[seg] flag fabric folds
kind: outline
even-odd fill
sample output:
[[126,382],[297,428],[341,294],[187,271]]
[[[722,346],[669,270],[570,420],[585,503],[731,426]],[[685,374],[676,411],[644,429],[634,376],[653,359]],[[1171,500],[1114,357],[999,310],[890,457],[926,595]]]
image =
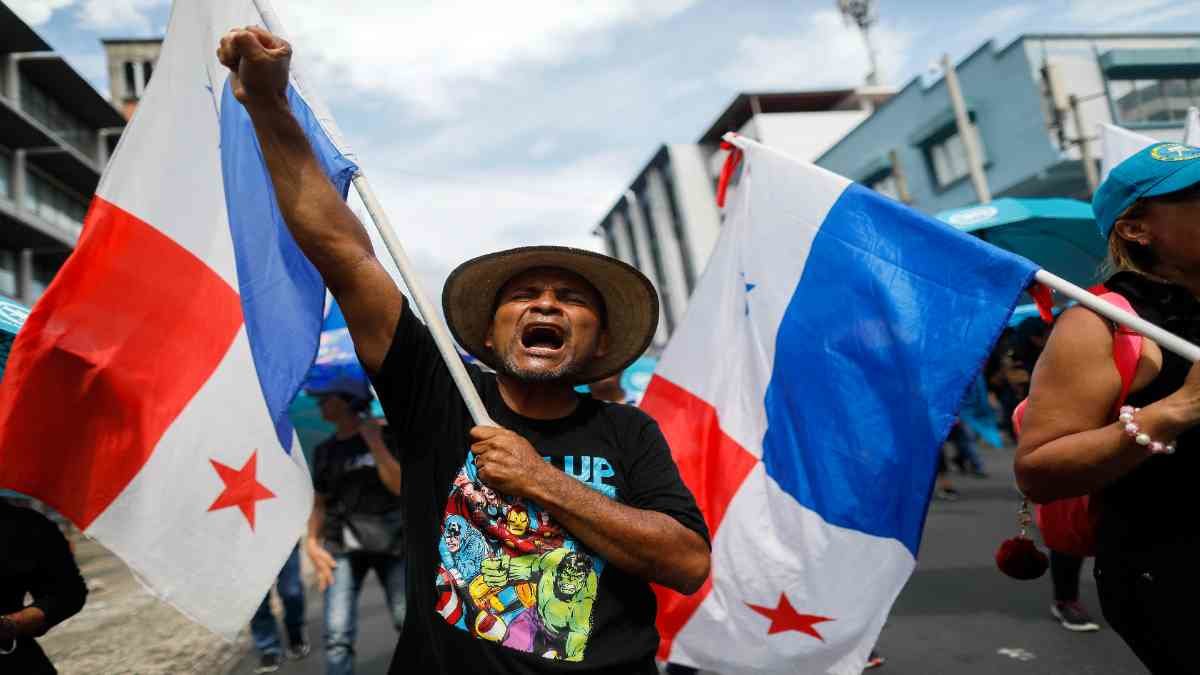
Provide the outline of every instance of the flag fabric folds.
[[1099,128],[1102,141],[1101,180],[1106,179],[1112,169],[1125,160],[1158,141],[1154,138],[1111,124],[1100,124]]
[[[198,0],[174,4],[165,43],[150,86],[101,180],[75,251],[36,306],[15,342],[0,389],[0,486],[40,498],[122,558],[151,590],[200,623],[230,638],[247,623],[301,534],[312,503],[312,480],[285,411],[317,353],[325,293],[322,281],[285,228],[249,117],[232,95],[214,50],[228,28],[263,23],[252,0]],[[345,195],[356,168],[322,106],[294,78],[288,92],[290,104],[333,184]]]
[[711,580],[693,597],[658,588],[662,658],[724,672],[859,674],[898,594],[914,568],[940,450],[962,400],[1036,268],[1031,262],[986,244],[845,179],[740,137],[745,159],[719,241],[692,298],[688,314],[667,347],[641,405],[661,424],[684,478],[697,497],[714,537]]

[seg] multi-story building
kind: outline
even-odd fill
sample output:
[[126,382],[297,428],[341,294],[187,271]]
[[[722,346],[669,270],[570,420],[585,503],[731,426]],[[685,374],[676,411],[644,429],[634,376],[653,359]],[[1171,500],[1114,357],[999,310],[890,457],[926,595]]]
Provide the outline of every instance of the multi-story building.
[[719,146],[722,134],[732,130],[806,159],[814,159],[870,114],[870,110],[892,93],[886,89],[841,90],[739,94],[697,143],[662,145],[625,191],[594,231],[603,238],[608,253],[637,267],[651,279],[659,290],[662,312],[654,346],[659,349],[682,319],[687,300],[716,240],[720,222],[713,191],[725,156]]
[[[695,145],[662,146],[596,228],[609,253],[638,267],[658,285],[664,311],[655,345],[660,348],[682,316],[697,276],[702,272],[721,223],[713,192],[725,154],[717,147],[724,132],[736,131],[876,189],[928,213],[966,206],[979,201],[969,176],[966,154],[943,78],[929,74],[917,76],[897,92],[880,88],[740,95]],[[955,65],[971,127],[982,150],[986,178],[992,197],[1091,197],[1083,156],[1098,164],[1103,152],[1097,134],[1100,123],[1119,125],[1160,140],[1181,141],[1188,106],[1200,106],[1200,33],[1119,33],[1115,34],[1027,34],[1002,47],[989,41]]]
[[89,202],[126,119],[55,51],[5,5],[0,2],[0,292],[30,303],[36,300],[71,251],[79,235]]
[[[986,178],[993,197],[1091,197],[1082,158],[1085,145],[1091,161],[1098,161],[1103,151],[1097,137],[1099,123],[1116,124],[1161,140],[1179,141],[1188,105],[1200,105],[1200,33],[1160,34],[1026,34],[1001,48],[989,40],[955,66],[971,125],[981,145]],[[903,200],[928,213],[965,206],[978,200],[969,178],[965,147],[959,134],[943,78],[917,77],[816,160],[817,164]],[[1079,126],[1071,102],[1074,97]]]

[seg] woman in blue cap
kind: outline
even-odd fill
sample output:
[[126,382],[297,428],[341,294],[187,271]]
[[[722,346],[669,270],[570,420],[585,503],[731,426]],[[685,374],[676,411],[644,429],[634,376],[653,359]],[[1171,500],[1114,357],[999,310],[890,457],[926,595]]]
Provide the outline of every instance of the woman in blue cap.
[[[1074,307],[1061,315],[1034,372],[1015,465],[1019,486],[1030,499],[1040,503],[1089,493],[1096,525],[1096,576],[1104,617],[1153,673],[1196,672],[1192,610],[1200,600],[1200,577],[1195,569],[1200,543],[1200,511],[1193,495],[1200,477],[1200,368],[1144,339],[1127,397],[1113,355],[1115,326],[1086,308]],[[1100,232],[1109,242],[1109,265],[1114,269],[1106,288],[1125,297],[1139,315],[1191,341],[1200,343],[1200,148],[1161,142],[1120,163],[1098,189],[1092,202]]]

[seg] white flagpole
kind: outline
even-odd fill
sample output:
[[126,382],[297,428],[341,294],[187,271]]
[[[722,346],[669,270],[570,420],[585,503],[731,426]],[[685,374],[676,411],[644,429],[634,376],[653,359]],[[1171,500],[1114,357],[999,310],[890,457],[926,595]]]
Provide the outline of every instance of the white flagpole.
[[[1034,277],[1037,281],[1059,292],[1118,324],[1126,327],[1152,340],[1164,348],[1192,362],[1200,361],[1200,347],[1142,318],[1129,313],[1102,299],[1090,292],[1062,278],[1043,270],[1039,270]],[[730,132],[724,135],[723,139],[740,148],[755,146],[792,159],[797,162],[801,161],[751,139]]]
[[[411,263],[392,225],[361,167],[353,183],[384,243],[395,263],[419,311],[426,323],[475,424],[495,426],[481,400],[454,345],[451,335],[441,315],[429,300]],[[281,21],[268,0],[251,0],[262,16],[266,29],[286,40]]]
[[1039,270],[1035,277],[1037,281],[1057,291],[1120,325],[1124,326],[1152,340],[1162,347],[1192,362],[1200,361],[1200,347],[1142,318],[1129,313],[1102,299],[1094,294],[1044,270]]

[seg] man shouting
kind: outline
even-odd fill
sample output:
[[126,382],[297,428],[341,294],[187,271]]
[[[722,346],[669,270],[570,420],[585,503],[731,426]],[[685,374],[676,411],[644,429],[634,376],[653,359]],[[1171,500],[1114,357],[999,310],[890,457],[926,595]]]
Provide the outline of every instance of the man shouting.
[[497,427],[474,427],[430,335],[374,255],[367,233],[327,180],[285,98],[292,47],[266,31],[253,27],[229,31],[218,46],[220,61],[231,70],[231,88],[253,120],[283,216],[298,244],[322,275],[344,312],[360,359],[372,377],[390,423],[404,447],[401,498],[408,528],[409,610],[392,665],[392,673],[655,673],[655,601],[650,581],[688,594],[700,588],[710,571],[709,537],[692,495],[682,483],[659,427],[637,408],[601,402],[574,392],[575,385],[597,381],[623,370],[645,350],[657,325],[658,301],[650,282],[630,265],[586,251],[544,246],[505,250],[468,261],[453,272],[442,293],[445,316],[459,344],[496,373],[471,368],[472,380]]

